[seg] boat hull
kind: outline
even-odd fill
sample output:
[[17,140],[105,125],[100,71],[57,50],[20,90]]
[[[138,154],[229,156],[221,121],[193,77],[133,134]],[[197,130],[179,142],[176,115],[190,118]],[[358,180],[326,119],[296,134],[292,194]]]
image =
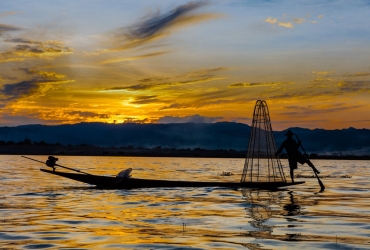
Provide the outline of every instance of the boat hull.
[[97,188],[108,189],[126,189],[149,188],[172,187],[219,187],[238,188],[242,187],[247,188],[270,189],[276,189],[280,187],[290,186],[299,184],[303,184],[305,182],[295,182],[293,183],[281,182],[218,182],[182,181],[170,180],[164,180],[142,179],[135,178],[127,179],[120,179],[115,177],[94,175],[90,175],[74,173],[69,173],[65,172],[55,171],[44,169],[40,169],[41,171],[52,174],[75,180],[81,182],[96,186]]

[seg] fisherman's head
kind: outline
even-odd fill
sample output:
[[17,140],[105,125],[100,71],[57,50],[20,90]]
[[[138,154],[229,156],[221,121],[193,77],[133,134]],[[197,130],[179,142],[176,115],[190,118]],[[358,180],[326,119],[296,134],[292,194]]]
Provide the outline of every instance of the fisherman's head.
[[291,130],[288,130],[285,134],[288,138],[292,138],[294,134]]

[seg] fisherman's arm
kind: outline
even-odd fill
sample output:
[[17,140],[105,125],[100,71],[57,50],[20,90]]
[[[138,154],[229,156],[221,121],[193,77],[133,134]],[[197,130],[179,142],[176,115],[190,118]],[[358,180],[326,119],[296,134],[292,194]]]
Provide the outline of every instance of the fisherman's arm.
[[276,157],[280,154],[285,146],[285,142],[287,141],[284,141],[279,148],[275,154]]

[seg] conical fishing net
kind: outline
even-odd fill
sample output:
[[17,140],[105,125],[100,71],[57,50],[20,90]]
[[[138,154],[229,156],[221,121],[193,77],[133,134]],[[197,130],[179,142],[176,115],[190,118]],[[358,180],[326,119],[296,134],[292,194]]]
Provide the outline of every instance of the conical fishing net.
[[241,182],[286,182],[280,159],[275,156],[276,146],[273,134],[267,103],[263,100],[258,100],[255,105],[252,124],[249,141],[247,154],[241,179]]

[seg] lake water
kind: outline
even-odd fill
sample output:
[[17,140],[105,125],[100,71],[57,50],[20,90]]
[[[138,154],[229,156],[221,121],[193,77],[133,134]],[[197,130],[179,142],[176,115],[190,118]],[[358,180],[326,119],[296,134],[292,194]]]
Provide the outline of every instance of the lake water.
[[[98,190],[83,184],[39,171],[43,164],[31,161],[18,156],[1,156],[0,161],[0,249],[193,249],[370,249],[370,161],[312,160],[321,173],[332,177],[322,179],[326,189],[323,193],[318,193],[320,186],[315,178],[296,179],[307,183],[275,191],[249,190],[236,190],[224,188],[163,188],[128,190]],[[58,163],[64,166],[75,168],[94,174],[113,175],[126,168],[133,167],[133,177],[144,178],[186,180],[203,180],[238,181],[244,164],[244,159],[119,157],[92,157],[60,156]],[[311,175],[313,170],[306,166],[300,166],[296,174]],[[35,159],[45,161],[48,156],[29,156]],[[221,171],[232,172],[234,176],[220,176]],[[349,174],[352,178],[339,178]],[[282,160],[283,165],[287,165],[286,161]]]

